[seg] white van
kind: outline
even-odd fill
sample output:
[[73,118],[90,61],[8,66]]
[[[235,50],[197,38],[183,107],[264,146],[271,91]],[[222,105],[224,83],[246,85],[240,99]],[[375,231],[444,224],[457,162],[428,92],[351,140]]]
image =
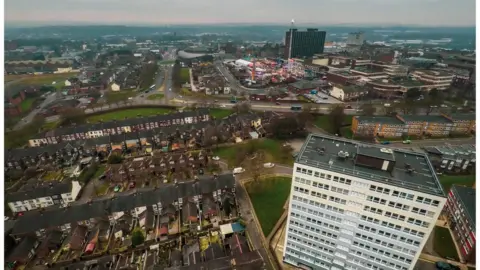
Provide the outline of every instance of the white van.
[[384,106],[386,107],[390,107],[392,105],[389,103],[385,103]]
[[233,174],[239,174],[244,172],[246,170],[241,167],[238,167],[233,169]]

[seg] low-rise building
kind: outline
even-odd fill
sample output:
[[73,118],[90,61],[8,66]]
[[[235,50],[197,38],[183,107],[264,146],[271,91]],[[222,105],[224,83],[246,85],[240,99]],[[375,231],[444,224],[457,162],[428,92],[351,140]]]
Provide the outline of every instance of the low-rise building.
[[[471,134],[472,130],[470,127],[475,127],[474,117],[465,115],[455,117],[442,114],[443,115],[400,115],[385,117],[356,116],[352,118],[352,132],[357,135],[369,136],[392,137],[401,137],[402,135],[442,137],[452,135],[466,134],[465,135]],[[457,126],[460,124],[465,126],[455,129],[455,121],[452,119],[472,119],[464,122],[460,120],[457,120]]]
[[330,95],[340,100],[341,101],[348,101],[355,100],[359,98],[368,94],[368,88],[358,86],[354,85],[345,86],[341,85],[334,85],[330,91],[329,92]]
[[455,77],[453,73],[451,73],[441,70],[416,70],[411,73],[412,77],[428,86],[428,89],[436,88],[441,90],[446,89],[451,85],[452,81]]
[[70,203],[76,200],[82,188],[78,181],[71,181],[66,180],[59,182],[54,182],[42,183],[31,185],[26,185],[15,192],[10,192],[5,195],[5,199],[7,204],[13,213],[24,212],[36,209],[43,208],[55,205],[62,206],[66,206]]
[[476,149],[475,145],[452,145],[448,146],[447,145],[443,146],[425,147],[424,149],[429,155],[432,161],[432,164],[436,167],[438,171],[454,171],[459,172],[468,170],[475,166],[476,160]]
[[449,225],[453,234],[454,238],[461,252],[462,261],[466,261],[470,263],[475,263],[476,239],[476,192],[475,188],[457,185],[453,185],[448,195],[447,203],[445,204],[445,208],[448,219]]

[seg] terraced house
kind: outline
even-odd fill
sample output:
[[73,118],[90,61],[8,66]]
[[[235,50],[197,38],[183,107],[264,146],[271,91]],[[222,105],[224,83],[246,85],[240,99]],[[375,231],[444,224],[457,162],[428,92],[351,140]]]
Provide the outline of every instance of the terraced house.
[[469,114],[447,115],[444,114],[440,115],[399,115],[388,117],[366,116],[356,116],[352,118],[352,131],[355,135],[362,136],[374,136],[392,138],[404,135],[413,136],[426,136],[439,137],[464,134],[465,135],[472,134],[475,129],[475,114]]
[[34,139],[29,140],[29,145],[32,147],[48,144],[55,144],[64,141],[69,141],[82,140],[90,138],[100,137],[145,130],[176,125],[182,125],[208,121],[210,118],[208,110],[204,109],[198,109],[200,110],[147,117],[142,117],[127,119],[120,121],[114,121],[96,124],[92,124],[77,126],[60,128],[53,130],[47,132]]
[[[219,210],[231,209],[236,205],[235,188],[235,180],[233,174],[203,177],[198,179],[175,183],[167,183],[158,187],[137,189],[127,192],[119,193],[112,197],[95,200],[80,204],[73,204],[64,208],[50,208],[40,211],[31,211],[18,218],[11,233],[15,238],[34,234],[40,239],[44,239],[50,231],[57,230],[64,232],[70,232],[78,226],[85,226],[90,229],[95,228],[99,223],[107,221],[113,226],[133,225],[135,220],[143,220],[145,211],[150,208],[155,216],[168,217],[171,213],[170,209],[181,213],[187,202],[184,198],[189,198],[194,204],[194,208],[187,210],[200,220],[203,218],[199,211],[203,206],[203,198],[211,196],[216,204],[215,208]],[[225,213],[228,218],[230,213]]]

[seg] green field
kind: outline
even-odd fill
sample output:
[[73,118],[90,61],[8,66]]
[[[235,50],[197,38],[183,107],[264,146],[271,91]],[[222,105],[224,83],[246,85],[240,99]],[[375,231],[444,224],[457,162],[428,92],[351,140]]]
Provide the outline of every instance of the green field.
[[458,261],[459,259],[452,237],[448,229],[442,227],[436,226],[434,229],[434,251],[439,255],[442,257],[447,258],[452,258]]
[[287,177],[274,177],[258,181],[259,182],[248,182],[245,186],[251,200],[257,217],[262,227],[262,230],[265,236],[268,236],[281,216],[284,210],[283,207],[289,195],[291,186],[291,178]]
[[[332,128],[330,125],[329,115],[320,115],[322,116],[317,116],[314,121],[314,125],[330,133],[331,133],[335,132],[331,130]],[[344,125],[351,125],[353,115],[345,115],[344,121]]]
[[160,94],[153,94],[147,97],[147,100],[159,100],[164,98],[164,94],[158,93]]
[[36,100],[35,98],[27,98],[21,102],[20,106],[22,110],[22,112],[27,112],[32,109],[32,106]]
[[181,68],[180,73],[180,79],[181,83],[185,83],[190,81],[189,68]]
[[228,116],[232,114],[233,112],[232,110],[224,109],[210,109],[209,111],[211,116],[212,116],[218,119],[221,119]]
[[112,112],[91,116],[86,119],[90,123],[97,123],[101,121],[106,122],[114,120],[122,120],[126,118],[135,118],[139,116],[139,115],[143,117],[148,116],[158,115],[171,113],[172,110],[164,108],[140,108],[136,109],[129,109]]
[[123,102],[127,101],[129,97],[133,97],[138,93],[132,90],[134,89],[126,89],[116,92],[110,91],[105,94],[106,99],[108,103],[114,103]]
[[441,175],[439,178],[440,182],[442,185],[446,193],[449,192],[450,189],[453,184],[460,185],[462,185],[472,187],[475,182],[475,175],[461,175],[455,176],[445,175]]
[[225,147],[221,147],[214,150],[214,154],[219,157],[223,159],[227,160],[229,166],[232,167],[239,165],[238,163],[237,156],[242,147],[247,147],[248,143],[255,143],[258,150],[265,152],[266,162],[271,162],[289,165],[293,165],[293,159],[292,155],[291,150],[285,151],[283,146],[283,142],[277,140],[269,139],[263,139],[256,141],[249,141],[251,142]]
[[53,81],[54,82],[63,84],[65,80],[69,78],[74,77],[78,74],[77,72],[74,72],[70,73],[49,74],[35,75],[7,75],[4,77],[6,81],[19,80],[20,80],[19,83],[29,85],[51,85]]

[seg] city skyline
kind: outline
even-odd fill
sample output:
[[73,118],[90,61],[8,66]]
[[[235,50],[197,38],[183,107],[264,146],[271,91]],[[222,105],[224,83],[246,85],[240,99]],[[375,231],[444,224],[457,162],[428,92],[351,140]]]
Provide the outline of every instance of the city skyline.
[[171,24],[223,24],[227,23],[288,24],[294,17],[297,24],[314,24],[337,25],[355,24],[372,25],[407,25],[430,26],[475,26],[475,0],[458,1],[448,0],[391,0],[387,1],[371,0],[335,0],[319,1],[304,0],[300,3],[296,2],[265,0],[260,3],[252,0],[240,2],[213,0],[197,2],[163,0],[159,1],[147,0],[139,0],[135,2],[135,12],[132,11],[131,1],[121,0],[80,0],[68,0],[60,2],[51,0],[45,0],[41,2],[32,2],[28,0],[8,0],[5,4],[5,22],[10,23],[57,24],[141,24],[148,25]]

